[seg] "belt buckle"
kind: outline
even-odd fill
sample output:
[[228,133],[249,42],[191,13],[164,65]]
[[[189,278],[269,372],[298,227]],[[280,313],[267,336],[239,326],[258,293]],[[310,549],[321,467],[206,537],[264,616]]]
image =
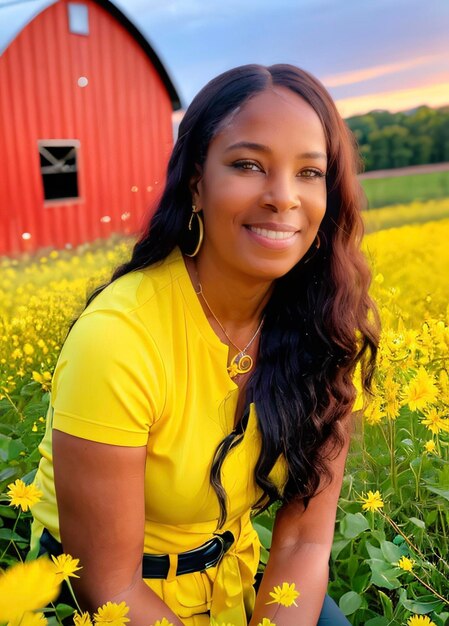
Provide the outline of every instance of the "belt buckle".
[[214,534],[214,537],[207,543],[212,543],[217,539],[220,543],[221,547],[219,555],[211,560],[206,562],[205,567],[206,569],[210,567],[215,566],[221,560],[223,556],[229,549],[234,541],[234,537],[230,531],[226,531],[222,534]]

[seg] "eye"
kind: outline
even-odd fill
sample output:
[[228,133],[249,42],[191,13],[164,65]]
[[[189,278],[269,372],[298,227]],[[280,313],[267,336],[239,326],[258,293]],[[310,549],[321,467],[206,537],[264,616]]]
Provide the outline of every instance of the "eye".
[[320,170],[319,169],[311,168],[306,168],[300,172],[300,176],[304,178],[322,178],[326,176],[326,174]]
[[237,169],[252,171],[262,171],[262,169],[259,164],[253,161],[245,160],[241,160],[233,163],[232,166]]

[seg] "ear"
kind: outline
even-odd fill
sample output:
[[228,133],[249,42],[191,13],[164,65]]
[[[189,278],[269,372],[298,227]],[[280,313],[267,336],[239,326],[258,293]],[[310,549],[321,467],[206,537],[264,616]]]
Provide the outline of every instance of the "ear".
[[195,163],[195,172],[191,178],[189,182],[189,189],[192,195],[192,204],[197,205],[199,211],[201,208],[201,181],[203,173],[200,165]]

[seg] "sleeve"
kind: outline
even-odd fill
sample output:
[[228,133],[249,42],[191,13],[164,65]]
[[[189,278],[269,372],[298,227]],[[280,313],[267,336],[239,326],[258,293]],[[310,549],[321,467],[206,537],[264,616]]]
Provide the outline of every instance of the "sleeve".
[[151,426],[161,415],[165,402],[165,375],[163,363],[154,341],[141,321],[124,312],[105,310],[96,310],[79,318],[71,330],[62,348],[54,374],[51,396],[54,410],[53,427],[69,434],[98,442],[132,447],[146,445]]

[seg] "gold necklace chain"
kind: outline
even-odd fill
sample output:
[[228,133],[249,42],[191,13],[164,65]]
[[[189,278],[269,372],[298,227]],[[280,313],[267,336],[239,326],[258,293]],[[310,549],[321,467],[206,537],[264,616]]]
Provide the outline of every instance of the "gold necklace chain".
[[234,343],[217,317],[211,308],[204,294],[201,283],[200,283],[197,271],[198,286],[199,290],[195,292],[201,296],[210,312],[228,340],[239,352],[232,359],[227,369],[230,377],[234,378],[239,375],[248,373],[253,368],[253,360],[251,356],[246,353],[258,335],[264,323],[264,317],[260,322],[255,332],[249,341],[243,349],[241,349]]

